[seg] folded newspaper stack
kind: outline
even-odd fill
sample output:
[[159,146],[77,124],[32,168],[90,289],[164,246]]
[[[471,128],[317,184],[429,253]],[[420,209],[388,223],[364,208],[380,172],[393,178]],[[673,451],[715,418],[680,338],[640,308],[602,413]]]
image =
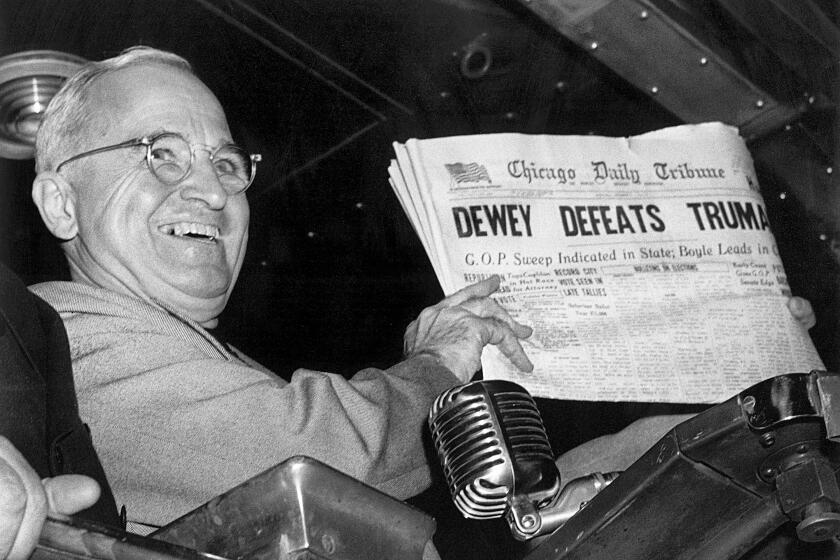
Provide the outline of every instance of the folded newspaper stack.
[[785,302],[791,296],[748,150],[735,129],[719,122],[673,127],[630,138],[514,134],[510,133],[415,140],[394,144],[396,156],[389,169],[391,184],[426,250],[445,294],[496,273],[504,280],[496,299],[519,321],[535,328],[524,347],[535,365],[534,373],[519,372],[495,347],[486,348],[482,361],[484,377],[514,380],[538,396],[582,400],[680,402],[719,402],[767,377],[824,367],[806,332],[789,313]]

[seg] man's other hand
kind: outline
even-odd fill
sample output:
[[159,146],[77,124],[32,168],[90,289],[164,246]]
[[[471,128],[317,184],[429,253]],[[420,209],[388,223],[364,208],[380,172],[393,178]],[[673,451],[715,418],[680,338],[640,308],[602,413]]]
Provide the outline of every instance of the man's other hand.
[[806,329],[812,328],[816,323],[816,317],[810,302],[806,299],[794,296],[789,299],[787,303],[790,312],[797,321]]
[[99,497],[100,491],[98,484],[91,478],[80,475],[64,475],[41,481],[33,469],[15,447],[4,437],[0,436],[0,558],[14,560],[24,560],[29,557],[37,542],[48,511],[53,514],[70,515],[93,505]]
[[520,344],[519,339],[531,336],[532,329],[513,320],[506,310],[489,297],[499,288],[500,280],[499,276],[493,276],[457,292],[421,312],[417,319],[408,325],[404,338],[404,346],[406,357],[429,354],[437,358],[441,364],[448,368],[463,382],[467,382],[479,369],[482,348],[488,344],[495,344],[520,370],[531,371],[533,366]]

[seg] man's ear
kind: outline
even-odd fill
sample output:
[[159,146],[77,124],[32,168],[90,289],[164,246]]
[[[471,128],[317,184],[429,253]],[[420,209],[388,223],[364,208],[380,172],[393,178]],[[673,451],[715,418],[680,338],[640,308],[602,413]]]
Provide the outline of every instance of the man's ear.
[[37,175],[33,183],[32,192],[33,201],[38,208],[43,221],[52,234],[61,240],[66,241],[75,238],[78,233],[75,211],[75,193],[72,186],[60,175],[54,172],[42,172]]

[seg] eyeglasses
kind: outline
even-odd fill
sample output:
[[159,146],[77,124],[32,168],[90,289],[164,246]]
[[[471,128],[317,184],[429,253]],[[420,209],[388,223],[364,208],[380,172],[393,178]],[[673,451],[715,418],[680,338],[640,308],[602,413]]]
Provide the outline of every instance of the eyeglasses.
[[207,152],[220,182],[229,194],[237,194],[246,190],[252,183],[256,173],[257,162],[262,159],[260,154],[249,154],[235,144],[224,144],[216,149],[202,144],[191,144],[178,133],[166,132],[153,136],[129,140],[118,144],[98,148],[75,155],[56,166],[56,173],[65,165],[73,161],[92,155],[112,150],[140,146],[146,146],[145,160],[149,169],[156,178],[166,185],[173,186],[186,178],[191,171],[196,150],[200,149]]

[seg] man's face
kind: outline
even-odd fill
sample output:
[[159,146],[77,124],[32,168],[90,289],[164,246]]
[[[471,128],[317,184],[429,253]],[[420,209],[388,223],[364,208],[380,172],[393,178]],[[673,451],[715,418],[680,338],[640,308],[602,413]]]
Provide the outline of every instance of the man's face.
[[[66,248],[74,279],[170,305],[210,328],[226,304],[243,261],[247,239],[249,209],[245,194],[229,195],[221,185],[205,150],[196,149],[189,177],[174,186],[164,185],[151,173],[145,162],[145,146],[103,152],[67,164],[76,167],[67,174],[76,196],[75,206],[78,235]],[[101,107],[103,120],[92,127],[82,151],[164,132],[178,132],[190,143],[215,147],[233,141],[221,106],[213,95],[198,79],[177,69],[157,64],[127,68],[101,78],[95,86],[93,107]]]

